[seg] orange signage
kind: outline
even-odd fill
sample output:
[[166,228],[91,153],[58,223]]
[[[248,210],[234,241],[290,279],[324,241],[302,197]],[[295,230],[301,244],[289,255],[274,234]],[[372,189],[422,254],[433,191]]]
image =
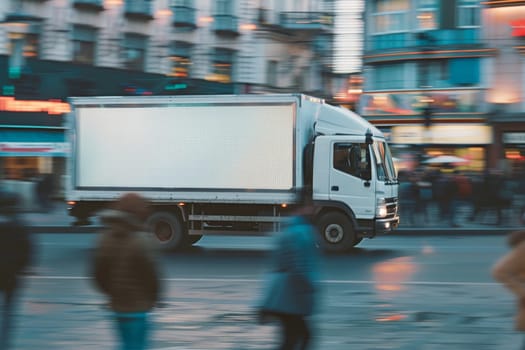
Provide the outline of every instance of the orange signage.
[[514,20],[510,22],[512,29],[512,34],[510,34],[514,37],[524,37],[525,35],[525,19],[517,19],[519,20]]
[[59,101],[51,100],[16,100],[15,98],[11,97],[0,96],[0,111],[21,112],[42,112],[47,113],[50,115],[58,115],[70,112],[70,106],[68,103]]

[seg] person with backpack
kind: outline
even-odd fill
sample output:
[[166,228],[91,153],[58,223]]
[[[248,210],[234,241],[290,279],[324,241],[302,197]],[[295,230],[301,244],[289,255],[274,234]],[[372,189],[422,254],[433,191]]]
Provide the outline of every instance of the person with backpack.
[[19,197],[13,193],[0,191],[0,291],[2,298],[0,301],[1,319],[0,338],[0,350],[7,350],[10,346],[10,335],[13,329],[13,319],[16,295],[20,287],[20,276],[29,265],[33,252],[33,245],[27,227],[19,217],[17,213],[19,202]]

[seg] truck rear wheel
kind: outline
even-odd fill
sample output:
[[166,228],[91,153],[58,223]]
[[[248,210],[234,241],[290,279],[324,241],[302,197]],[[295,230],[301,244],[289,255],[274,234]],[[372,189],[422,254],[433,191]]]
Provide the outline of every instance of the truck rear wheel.
[[360,242],[356,235],[351,221],[343,213],[337,212],[329,212],[320,217],[317,224],[320,235],[320,244],[322,249],[328,252],[342,252],[347,251]]
[[176,250],[184,246],[187,235],[186,231],[178,215],[170,212],[157,212],[148,217],[146,224],[153,234],[162,249],[167,250]]

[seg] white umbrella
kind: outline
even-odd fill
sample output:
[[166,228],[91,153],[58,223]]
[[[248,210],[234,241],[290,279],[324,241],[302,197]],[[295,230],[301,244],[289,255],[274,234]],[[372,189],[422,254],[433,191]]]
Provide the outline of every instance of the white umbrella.
[[469,161],[466,159],[450,155],[441,155],[436,157],[428,159],[429,160],[424,161],[424,163],[429,164],[448,164],[461,163],[465,163]]

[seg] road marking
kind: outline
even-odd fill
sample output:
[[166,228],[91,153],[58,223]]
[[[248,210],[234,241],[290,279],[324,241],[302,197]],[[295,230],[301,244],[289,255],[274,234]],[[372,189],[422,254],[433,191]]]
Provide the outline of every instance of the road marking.
[[[372,284],[391,283],[402,285],[448,285],[452,286],[456,285],[471,286],[495,286],[500,284],[496,282],[470,282],[448,281],[395,281],[395,282],[384,280],[386,281],[362,280],[321,280],[321,283],[328,284],[361,284],[368,285]],[[240,283],[262,283],[262,279],[225,278],[163,278],[162,281],[171,282],[217,282]],[[25,276],[26,279],[45,280],[88,280],[92,279],[91,277],[83,276]]]

